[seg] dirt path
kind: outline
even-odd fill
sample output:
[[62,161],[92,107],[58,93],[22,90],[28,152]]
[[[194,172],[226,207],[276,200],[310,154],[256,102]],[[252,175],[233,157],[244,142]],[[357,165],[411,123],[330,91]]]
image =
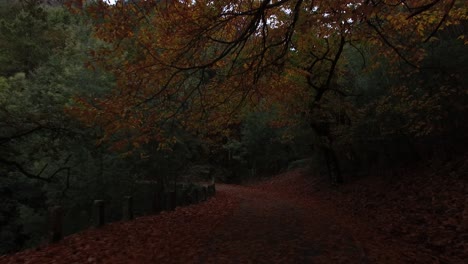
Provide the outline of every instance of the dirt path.
[[328,234],[336,233],[336,227],[327,219],[323,219],[319,215],[313,216],[311,209],[296,203],[292,200],[288,200],[268,192],[235,186],[222,185],[218,187],[221,192],[225,192],[239,200],[239,205],[233,212],[230,218],[215,230],[206,247],[210,249],[198,258],[198,263],[330,263],[338,261],[339,256],[346,255],[346,263],[365,263],[365,259],[361,255],[361,251],[358,246],[354,244],[352,240],[342,236],[337,240],[330,241]]
[[286,179],[266,186],[259,184],[248,187],[228,185],[217,185],[217,195],[206,202],[178,209],[173,212],[152,216],[141,217],[129,222],[112,223],[100,229],[91,229],[68,237],[56,244],[7,256],[0,256],[0,263],[195,263],[405,263],[396,248],[387,244],[368,230],[362,231],[353,227],[352,231],[339,220],[339,216],[326,212],[312,196],[305,196],[295,190],[302,188],[303,184]]

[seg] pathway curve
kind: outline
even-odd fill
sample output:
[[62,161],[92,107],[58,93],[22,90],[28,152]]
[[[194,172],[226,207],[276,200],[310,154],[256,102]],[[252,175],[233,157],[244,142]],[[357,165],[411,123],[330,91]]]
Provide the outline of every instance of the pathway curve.
[[279,181],[251,186],[217,185],[217,195],[206,202],[186,207],[178,208],[173,212],[164,212],[159,215],[140,217],[132,221],[113,223],[98,229],[91,229],[70,236],[56,244],[5,256],[0,256],[0,263],[168,263],[365,263],[404,263],[397,249],[388,245],[368,230],[362,233],[354,228],[350,230],[336,215],[328,211],[311,195],[303,195],[308,192],[301,189],[307,185],[299,181],[301,174],[295,173],[279,177]]

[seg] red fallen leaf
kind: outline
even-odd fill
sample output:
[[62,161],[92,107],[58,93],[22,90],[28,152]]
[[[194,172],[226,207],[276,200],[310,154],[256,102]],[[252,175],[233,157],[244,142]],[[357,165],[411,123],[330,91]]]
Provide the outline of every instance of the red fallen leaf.
[[[154,216],[141,217],[129,222],[122,222],[110,224],[104,228],[87,230],[69,237],[57,244],[42,248],[37,251],[27,251],[8,256],[0,256],[0,263],[13,263],[28,260],[34,263],[86,263],[86,261],[108,263],[188,263],[263,263],[359,263],[363,262],[384,263],[430,263],[433,257],[455,263],[467,254],[466,247],[447,247],[448,244],[463,245],[460,235],[452,231],[458,223],[451,215],[441,215],[436,222],[426,209],[421,203],[428,192],[415,183],[406,182],[383,195],[375,193],[381,190],[362,185],[343,187],[340,192],[331,191],[314,177],[307,177],[299,171],[294,171],[251,186],[219,185],[217,196],[203,203]],[[415,240],[421,245],[421,220],[428,230],[435,231],[435,224],[440,232],[430,240],[438,247],[444,247],[443,256],[434,255],[436,249],[426,248],[424,242],[421,246],[410,243]],[[461,195],[453,193],[451,202],[462,207]],[[402,238],[397,238],[389,233],[397,228]],[[408,199],[400,193],[412,193],[414,199]],[[444,189],[444,181],[436,180],[438,187]],[[363,206],[371,202],[376,205],[371,208]],[[456,215],[460,216],[463,210],[457,207]],[[425,188],[436,188],[433,184]]]

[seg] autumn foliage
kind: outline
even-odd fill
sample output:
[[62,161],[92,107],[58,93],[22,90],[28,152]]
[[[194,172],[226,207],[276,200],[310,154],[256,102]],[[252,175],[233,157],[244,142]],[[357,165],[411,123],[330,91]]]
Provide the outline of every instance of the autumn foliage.
[[[65,239],[62,243],[0,258],[0,262],[54,261],[79,262],[190,262],[194,257],[203,263],[242,263],[247,261],[337,263],[370,262],[379,263],[457,263],[466,258],[466,151],[468,144],[468,63],[468,9],[464,0],[241,0],[237,1],[181,0],[19,0],[0,2],[0,253],[8,254],[36,246],[44,240],[47,210],[58,205],[65,209],[64,233],[73,234],[88,227],[92,200],[109,200],[109,219],[120,220],[122,196],[134,196],[137,216],[154,207],[153,193],[170,191],[174,186],[215,179],[217,183],[243,183],[287,172],[283,175],[253,186],[221,185],[221,195],[207,203],[155,216],[138,218],[134,223],[115,223],[98,230],[88,230]],[[308,166],[310,173],[290,172]]]
[[[173,126],[211,138],[215,135],[229,135],[227,127],[238,122],[241,108],[278,104],[288,113],[310,113],[318,111],[315,106],[327,93],[348,94],[348,89],[337,84],[337,76],[343,75],[343,48],[369,45],[378,50],[377,54],[387,57],[390,62],[411,65],[414,71],[425,55],[420,44],[435,40],[435,32],[467,20],[466,7],[462,1],[302,1],[251,1],[118,1],[114,6],[99,1],[75,10],[93,18],[95,36],[108,44],[105,47],[91,52],[90,67],[103,67],[113,73],[118,82],[112,93],[103,98],[80,98],[72,111],[85,122],[102,126],[106,132],[105,140],[115,137],[115,148],[120,149],[136,147],[149,141],[168,142],[172,140],[167,132]],[[289,119],[290,114],[283,118],[283,123]]]

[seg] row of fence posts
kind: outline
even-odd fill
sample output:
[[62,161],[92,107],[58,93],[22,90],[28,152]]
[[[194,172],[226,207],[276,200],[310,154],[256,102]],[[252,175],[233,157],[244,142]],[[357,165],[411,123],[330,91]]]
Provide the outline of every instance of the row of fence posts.
[[[190,192],[184,192],[182,196],[183,197],[182,201],[178,201],[176,191],[164,192],[160,194],[159,199],[156,198],[158,206],[152,210],[156,213],[162,211],[172,211],[178,206],[184,206],[201,202],[201,201],[205,201],[210,197],[214,196],[216,192],[215,184],[214,183],[210,185],[192,189]],[[49,209],[49,242],[52,243],[59,241],[63,238],[63,229],[64,209],[60,206],[54,206]],[[106,224],[105,213],[105,200],[95,200],[93,204],[93,226],[97,228],[104,226]],[[134,218],[133,196],[125,196],[123,200],[122,213],[122,220],[129,221]]]

